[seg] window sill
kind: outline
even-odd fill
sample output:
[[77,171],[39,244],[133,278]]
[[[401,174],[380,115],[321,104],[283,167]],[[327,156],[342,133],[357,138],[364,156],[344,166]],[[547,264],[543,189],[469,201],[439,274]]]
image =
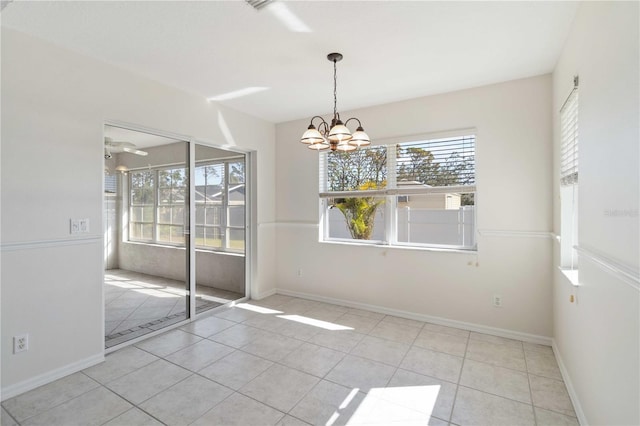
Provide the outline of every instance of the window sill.
[[445,253],[472,254],[477,254],[477,248],[473,249],[444,248],[438,247],[405,246],[403,245],[392,245],[381,243],[362,243],[349,241],[331,240],[321,240],[320,243],[322,244],[343,245],[350,246],[373,247],[381,249],[394,249],[414,251],[434,252]]
[[[138,241],[125,241],[122,243],[126,244],[146,246],[169,249],[185,250],[185,247],[183,246],[164,244],[154,243],[150,243]],[[222,255],[226,255],[240,257],[246,256],[242,253],[229,251],[215,250],[196,248],[195,250],[196,252],[217,254]]]
[[567,269],[559,267],[560,268],[558,268],[568,281],[575,287],[579,286],[580,285],[579,280],[579,273],[578,269]]

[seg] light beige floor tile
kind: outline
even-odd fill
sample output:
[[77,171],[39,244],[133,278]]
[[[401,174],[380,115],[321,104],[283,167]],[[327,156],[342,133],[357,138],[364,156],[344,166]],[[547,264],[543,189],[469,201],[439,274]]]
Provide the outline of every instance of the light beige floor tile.
[[381,320],[384,318],[385,314],[380,313],[356,308],[348,308],[347,313],[366,317]]
[[515,369],[521,371],[526,372],[526,364],[523,349],[515,345],[507,344],[508,345],[487,341],[470,339],[468,343],[466,357],[469,359],[487,363],[501,367]]
[[429,323],[425,323],[422,330],[425,330],[455,336],[466,338],[469,338],[470,334],[469,331],[453,327],[446,326],[435,324]]
[[10,415],[4,408],[2,408],[1,413],[0,421],[0,425],[5,426],[18,426],[18,424]]
[[302,345],[302,341],[284,336],[278,335],[261,337],[260,337],[251,341],[246,345],[242,347],[242,350],[248,353],[273,361],[280,361],[300,346]]
[[435,417],[431,417],[428,423],[429,426],[449,426],[449,422],[446,421]]
[[108,422],[103,425],[105,426],[162,426],[162,423],[137,408],[131,408],[131,409],[122,414]]
[[339,312],[346,313],[349,309],[348,307],[340,305],[324,302],[316,301],[312,310],[322,309],[326,309],[333,310]]
[[373,424],[384,425],[424,425],[429,423],[431,407],[424,404],[420,405],[416,403],[417,400],[429,398],[429,389],[425,388],[380,388],[370,390],[365,397],[359,404],[356,410],[348,421],[348,425],[369,425]]
[[141,307],[134,310],[127,318],[127,320],[131,320],[142,319],[148,320],[150,318],[159,319],[164,318],[170,315],[171,311],[175,305],[163,307],[156,307],[154,306],[145,308]]
[[278,426],[309,426],[309,423],[307,423],[297,418],[290,415],[286,415],[275,425]]
[[580,426],[577,418],[558,413],[551,411],[545,410],[534,406],[535,415],[536,415],[537,426]]
[[527,367],[529,373],[559,380],[562,380],[562,376],[554,354],[537,350],[525,350],[525,355]]
[[104,384],[123,376],[155,361],[159,358],[134,346],[130,346],[107,355],[104,362],[84,370],[83,372],[100,383]]
[[178,351],[166,357],[165,359],[192,371],[198,371],[210,364],[227,355],[235,350],[231,347],[205,339]]
[[297,338],[295,339],[306,341],[312,338],[317,334],[324,330],[321,326],[304,323],[305,321],[314,320],[306,315],[302,315],[286,316],[286,323],[281,327],[274,331],[282,335]]
[[336,424],[343,424],[344,418],[349,419],[360,403],[364,399],[365,395],[356,390],[323,380],[322,380],[309,392],[303,398],[290,412],[290,414],[311,424],[317,425]]
[[477,425],[510,426],[516,425],[521,426],[535,425],[533,407],[530,405],[460,386],[456,398],[451,422],[458,425]]
[[351,354],[387,364],[397,367],[403,359],[410,347],[410,345],[391,341],[371,336],[365,336],[351,352]]
[[243,322],[243,325],[249,326],[272,332],[276,333],[283,327],[288,323],[287,320],[280,318],[275,315],[262,315],[253,317]]
[[182,330],[205,338],[211,336],[235,325],[235,322],[212,316],[206,318],[200,319],[185,326],[181,327]]
[[273,365],[273,362],[239,351],[236,351],[232,353],[201,370],[199,373],[204,376],[233,389],[237,390],[266,370]]
[[522,342],[518,340],[511,339],[480,333],[474,332],[470,332],[470,339],[492,343],[500,344],[522,349]]
[[187,425],[196,420],[233,393],[231,389],[197,375],[193,375],[140,404],[140,408],[168,425]]
[[334,323],[336,322],[336,320],[344,315],[344,311],[332,309],[332,308],[319,307],[315,307],[305,313],[304,316],[310,318],[318,320],[323,321]]
[[250,327],[242,324],[238,324],[227,329],[221,332],[209,337],[209,339],[235,348],[240,348],[261,337],[269,336],[274,337],[273,333],[260,329],[254,327]]
[[314,387],[319,380],[318,378],[302,372],[281,365],[275,364],[253,380],[242,387],[239,391],[243,394],[286,413],[294,407],[302,398],[306,393]]
[[569,395],[563,382],[558,380],[538,376],[530,374],[529,377],[533,402],[534,406],[553,411],[574,417],[576,416]]
[[526,351],[534,351],[546,353],[552,355],[553,355],[553,350],[551,346],[538,344],[523,342],[523,349]]
[[294,299],[293,297],[279,294],[277,294],[258,300],[250,300],[249,303],[258,305],[260,306],[274,308],[282,305]]
[[99,384],[82,373],[75,373],[7,400],[2,403],[2,406],[19,422],[36,415],[93,389],[98,387]]
[[259,425],[264,426],[275,425],[284,417],[284,413],[252,399],[240,394],[235,393],[194,422],[191,426],[210,426],[214,425],[237,426]]
[[202,339],[202,338],[178,329],[175,329],[151,338],[138,343],[134,345],[141,349],[149,352],[157,356],[162,357],[166,356],[181,349],[196,343]]
[[120,308],[114,309],[105,310],[105,321],[114,321],[118,320],[122,321],[128,318],[135,310],[135,308]]
[[92,390],[27,420],[21,423],[23,426],[36,426],[34,425],[53,426],[84,425],[82,426],[100,425],[116,417],[130,409],[132,405],[102,386]]
[[107,336],[111,334],[119,325],[122,321],[118,320],[114,320],[116,321],[105,321],[105,335]]
[[462,365],[463,358],[458,357],[440,352],[433,351],[416,347],[412,347],[409,351],[400,365],[400,367],[417,373],[449,381],[453,383],[457,383],[459,378]]
[[318,303],[314,301],[296,298],[295,298],[279,306],[278,309],[283,311],[286,314],[303,314],[312,309],[318,307]]
[[413,344],[420,347],[446,353],[453,355],[464,357],[466,350],[468,339],[467,337],[456,336],[432,331],[424,328],[416,338]]
[[410,326],[422,329],[425,323],[421,321],[394,316],[388,315],[381,320],[382,323],[390,323],[402,325]]
[[410,390],[415,387],[422,388],[426,391],[426,397],[417,399],[412,402],[425,407],[432,407],[432,415],[444,419],[449,419],[452,409],[456,392],[456,385],[449,382],[418,374],[404,369],[398,369],[387,386],[389,388],[405,388]]
[[369,333],[369,335],[401,343],[412,344],[416,337],[420,333],[420,328],[391,322],[386,322],[380,321]]
[[350,313],[345,313],[336,320],[336,323],[347,327],[351,327],[356,332],[365,334],[370,332],[381,320],[377,318],[371,318],[363,316]]
[[191,372],[168,362],[164,360],[159,360],[108,383],[106,386],[132,403],[138,404],[184,379],[191,374]]
[[363,339],[365,335],[357,332],[348,330],[332,331],[326,330],[328,331],[322,331],[307,341],[308,342],[343,352],[349,352]]
[[237,307],[233,307],[219,312],[214,313],[214,316],[221,318],[239,323],[255,317],[263,315],[257,312]]
[[487,364],[471,360],[466,360],[464,364],[460,380],[460,384],[464,386],[496,395],[526,403],[532,404],[528,377],[526,373]]
[[290,367],[313,375],[319,377],[324,377],[345,355],[344,353],[312,344],[308,343],[304,343],[281,361],[281,363]]
[[388,365],[373,361],[364,358],[347,355],[337,366],[325,376],[325,379],[351,388],[358,388],[364,392],[372,388],[380,387],[384,387],[395,372],[395,368]]

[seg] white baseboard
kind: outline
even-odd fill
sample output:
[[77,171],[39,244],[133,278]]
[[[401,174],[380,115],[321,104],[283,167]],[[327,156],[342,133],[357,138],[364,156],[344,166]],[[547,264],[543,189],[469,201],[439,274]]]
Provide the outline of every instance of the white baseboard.
[[576,392],[571,380],[560,352],[557,346],[555,339],[552,339],[552,346],[554,354],[560,370],[561,374],[574,408],[578,421],[580,425],[587,425],[588,423]]
[[100,353],[76,362],[31,378],[21,382],[2,388],[0,392],[0,400],[3,401],[59,379],[97,364],[104,361],[104,354]]
[[476,324],[416,313],[406,311],[398,310],[376,305],[372,305],[346,300],[327,297],[281,289],[276,289],[274,293],[329,303],[376,312],[389,315],[431,323],[446,326],[458,328],[470,331],[533,343],[551,346],[553,340],[549,337],[531,334],[505,329]]
[[277,289],[273,288],[273,289],[263,292],[259,293],[252,293],[251,298],[255,300],[260,300],[273,295],[277,293]]

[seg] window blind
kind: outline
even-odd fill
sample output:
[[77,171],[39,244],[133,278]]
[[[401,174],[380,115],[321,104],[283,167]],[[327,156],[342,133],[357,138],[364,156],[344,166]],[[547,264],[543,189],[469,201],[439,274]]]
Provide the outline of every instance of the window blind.
[[578,159],[579,155],[578,146],[578,91],[576,86],[572,91],[560,111],[561,141],[560,168],[560,179],[561,185],[572,185],[578,183]]
[[453,186],[463,186],[475,184],[475,135],[468,135],[464,136],[444,138],[402,143],[396,145],[396,177],[398,187],[402,187],[403,183],[418,183],[432,187]]

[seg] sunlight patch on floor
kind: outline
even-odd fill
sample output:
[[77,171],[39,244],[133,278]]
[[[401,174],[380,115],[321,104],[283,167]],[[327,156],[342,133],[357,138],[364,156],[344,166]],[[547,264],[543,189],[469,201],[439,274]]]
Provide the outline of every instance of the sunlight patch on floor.
[[297,315],[278,315],[279,318],[285,319],[308,325],[310,325],[328,330],[334,331],[345,330],[353,330],[353,328],[329,322],[319,320],[303,316]]

